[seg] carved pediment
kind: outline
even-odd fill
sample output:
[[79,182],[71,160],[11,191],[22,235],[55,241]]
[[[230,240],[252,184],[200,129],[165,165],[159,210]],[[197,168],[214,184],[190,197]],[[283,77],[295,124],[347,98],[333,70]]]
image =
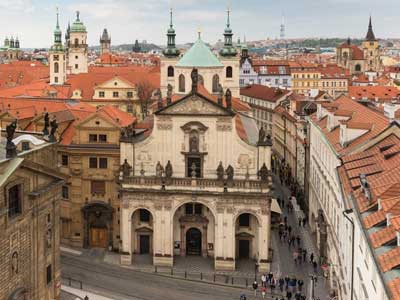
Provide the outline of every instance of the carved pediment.
[[220,106],[216,103],[198,94],[191,94],[172,104],[156,113],[162,115],[205,115],[228,116],[233,116],[233,113],[225,108]]

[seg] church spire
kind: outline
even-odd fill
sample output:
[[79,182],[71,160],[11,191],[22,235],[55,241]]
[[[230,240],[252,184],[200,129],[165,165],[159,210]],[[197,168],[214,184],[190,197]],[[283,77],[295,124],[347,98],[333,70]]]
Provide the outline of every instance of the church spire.
[[173,26],[173,12],[171,7],[170,12],[170,23],[169,28],[167,32],[167,47],[163,52],[165,56],[170,57],[174,57],[178,56],[180,52],[179,51],[176,47],[175,40],[176,35],[175,30]]
[[368,30],[366,37],[366,40],[369,41],[376,41],[376,39],[373,31],[372,22],[372,18],[370,15]]
[[230,9],[228,6],[227,13],[227,20],[226,27],[224,33],[224,46],[222,50],[221,48],[220,55],[223,56],[234,56],[237,54],[236,50],[233,46],[232,39],[233,35],[232,30],[230,27]]
[[57,6],[56,11],[56,27],[54,31],[54,47],[58,47],[62,46],[62,34],[59,23],[59,10]]

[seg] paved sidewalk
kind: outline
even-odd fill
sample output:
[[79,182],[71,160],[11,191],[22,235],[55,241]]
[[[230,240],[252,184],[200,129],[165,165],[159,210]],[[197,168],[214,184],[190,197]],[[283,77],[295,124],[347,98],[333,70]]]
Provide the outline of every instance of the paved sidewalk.
[[[283,216],[287,216],[288,220],[288,225],[292,226],[292,232],[295,236],[299,235],[301,239],[301,247],[307,249],[307,261],[301,264],[296,265],[293,258],[293,254],[294,246],[290,251],[287,242],[281,241],[279,239],[278,230],[274,229],[272,232],[272,246],[274,250],[274,259],[271,267],[276,277],[289,275],[289,277],[293,276],[304,281],[303,291],[308,295],[311,282],[310,279],[310,275],[318,275],[318,281],[315,287],[315,297],[318,297],[322,300],[329,299],[328,295],[329,289],[325,279],[322,277],[322,270],[318,267],[318,272],[314,273],[312,265],[309,262],[309,256],[312,252],[316,261],[319,261],[318,256],[317,257],[318,251],[312,236],[309,226],[303,227],[298,227],[298,216],[304,217],[304,214],[301,210],[297,211],[293,210],[293,212],[289,214],[286,208],[282,210]],[[279,180],[275,179],[275,190],[276,196],[286,200],[286,204],[290,195],[289,189],[279,184]],[[295,242],[296,246],[297,248],[297,242]]]

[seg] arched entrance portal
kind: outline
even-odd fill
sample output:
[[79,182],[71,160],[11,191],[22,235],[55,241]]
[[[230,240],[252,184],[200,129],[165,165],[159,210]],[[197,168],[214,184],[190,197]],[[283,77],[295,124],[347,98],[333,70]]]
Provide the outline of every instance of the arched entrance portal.
[[150,211],[146,209],[137,209],[132,215],[131,224],[132,222],[132,248],[134,254],[140,254],[144,255],[153,254],[153,217]]
[[237,218],[235,224],[235,237],[236,243],[235,247],[236,253],[236,259],[253,259],[257,260],[259,255],[258,251],[258,247],[259,223],[257,217],[250,213],[241,213]]
[[112,245],[112,226],[113,208],[107,203],[99,201],[95,201],[85,205],[82,209],[84,220],[85,225],[84,238],[84,248],[93,247],[106,248]]
[[189,255],[199,255],[199,257],[202,253],[202,235],[200,230],[196,228],[191,228],[187,230],[186,235],[186,254]]
[[199,255],[205,257],[214,257],[214,247],[215,219],[211,210],[206,206],[201,203],[195,202],[190,202],[182,205],[175,211],[173,221],[174,255],[180,256],[193,255]]

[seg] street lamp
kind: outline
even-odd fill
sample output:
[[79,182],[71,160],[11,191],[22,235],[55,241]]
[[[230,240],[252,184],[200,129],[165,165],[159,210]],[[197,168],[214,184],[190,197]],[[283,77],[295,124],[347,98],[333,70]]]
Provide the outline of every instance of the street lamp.
[[355,228],[354,221],[347,215],[353,213],[353,209],[348,209],[344,211],[343,210],[343,214],[346,219],[351,223],[352,227],[352,259],[351,278],[351,298],[349,299],[353,300],[353,298],[354,290],[353,292],[354,286],[354,245],[355,243],[354,238]]

